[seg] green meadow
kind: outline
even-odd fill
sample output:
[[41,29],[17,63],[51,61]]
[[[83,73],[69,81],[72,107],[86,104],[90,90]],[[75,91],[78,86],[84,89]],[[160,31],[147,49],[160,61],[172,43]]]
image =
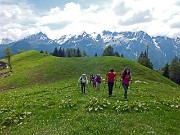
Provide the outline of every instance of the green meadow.
[[[149,69],[133,61],[127,59],[116,57],[91,57],[69,58],[62,58],[56,57],[46,54],[42,54],[35,51],[29,51],[13,56],[12,59],[13,73],[7,77],[0,77],[0,134],[7,135],[78,135],[142,135],[176,135],[180,134],[180,86],[165,78],[156,72]],[[117,80],[114,88],[112,97],[108,97],[107,83],[102,82],[100,90],[96,90],[89,82],[85,94],[82,93],[78,81],[79,77],[84,73],[88,75],[100,73],[104,79],[105,75],[112,66],[117,74]],[[127,66],[131,68],[132,72],[132,83],[129,87],[128,96],[128,102],[123,101],[123,95],[124,91],[119,80],[119,72],[123,70]]]

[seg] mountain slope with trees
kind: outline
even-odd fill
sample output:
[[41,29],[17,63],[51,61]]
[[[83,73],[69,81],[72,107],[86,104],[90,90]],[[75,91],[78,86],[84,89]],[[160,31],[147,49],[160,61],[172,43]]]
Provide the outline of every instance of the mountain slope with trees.
[[93,33],[89,34],[85,32],[81,33],[77,35],[65,35],[59,38],[54,40],[50,39],[46,35],[41,32],[24,38],[18,41],[11,42],[8,44],[0,44],[0,57],[4,56],[3,55],[3,51],[8,47],[12,47],[13,53],[17,53],[17,50],[29,50],[33,49],[39,51],[48,51],[48,53],[52,53],[55,47],[65,49],[69,48],[78,49],[85,52],[87,56],[93,56],[96,54],[100,57],[107,46],[111,45],[116,53],[117,54],[123,54],[124,57],[132,60],[137,61],[139,55],[146,50],[147,46],[149,47],[149,57],[155,69],[163,67],[168,61],[168,63],[176,56],[180,59],[180,37],[175,38],[171,38],[162,36],[153,37],[142,31],[134,32],[116,32],[104,31],[101,33]]

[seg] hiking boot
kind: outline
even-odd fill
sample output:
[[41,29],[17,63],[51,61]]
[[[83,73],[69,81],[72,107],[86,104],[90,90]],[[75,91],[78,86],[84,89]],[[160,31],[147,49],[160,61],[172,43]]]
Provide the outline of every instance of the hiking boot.
[[124,101],[128,101],[127,97],[126,99],[125,97]]

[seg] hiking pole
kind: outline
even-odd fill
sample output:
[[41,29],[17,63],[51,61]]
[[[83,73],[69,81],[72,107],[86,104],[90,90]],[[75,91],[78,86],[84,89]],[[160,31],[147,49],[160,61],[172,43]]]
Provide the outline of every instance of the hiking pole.
[[122,84],[122,80],[120,78],[119,83],[120,81],[119,87],[119,91],[120,89]]

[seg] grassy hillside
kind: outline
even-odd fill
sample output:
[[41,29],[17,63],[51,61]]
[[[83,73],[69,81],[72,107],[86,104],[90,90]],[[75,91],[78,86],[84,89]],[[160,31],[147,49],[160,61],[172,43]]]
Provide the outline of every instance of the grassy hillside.
[[132,69],[133,78],[136,79],[143,79],[144,81],[149,80],[158,82],[163,83],[167,83],[170,85],[174,86],[174,83],[173,83],[159,75],[144,67],[130,60],[126,60],[121,58],[115,57],[101,57],[79,58],[61,58],[55,57],[45,54],[41,54],[35,51],[30,51],[28,52],[22,53],[17,55],[12,58],[13,71],[14,71],[12,75],[10,77],[4,78],[0,78],[0,89],[3,90],[14,88],[17,88],[29,85],[41,84],[46,83],[50,83],[56,81],[66,81],[77,80],[82,73],[87,73],[85,74],[90,75],[92,73],[99,73],[105,76],[105,74],[109,69],[111,67],[115,68],[115,71],[118,73],[128,66]]
[[[82,58],[59,58],[44,54],[41,54],[35,51],[30,51],[14,56],[12,59],[12,63],[14,71],[9,78],[0,78],[0,104],[0,132],[3,134],[30,134],[46,135],[53,134],[89,134],[101,134],[105,135],[114,134],[120,135],[121,134],[163,134],[179,134],[180,132],[179,126],[180,118],[180,87],[167,79],[135,62],[129,60],[116,57],[104,57]],[[128,94],[129,102],[123,102],[123,90],[118,80],[116,83],[117,87],[114,88],[113,95],[115,96],[108,98],[107,84],[102,83],[100,91],[96,90],[90,85],[88,85],[86,94],[81,94],[80,86],[76,83],[82,73],[89,75],[92,73],[99,73],[103,75],[103,78],[110,67],[114,67],[117,74],[127,66],[132,69],[133,81],[129,89]]]

